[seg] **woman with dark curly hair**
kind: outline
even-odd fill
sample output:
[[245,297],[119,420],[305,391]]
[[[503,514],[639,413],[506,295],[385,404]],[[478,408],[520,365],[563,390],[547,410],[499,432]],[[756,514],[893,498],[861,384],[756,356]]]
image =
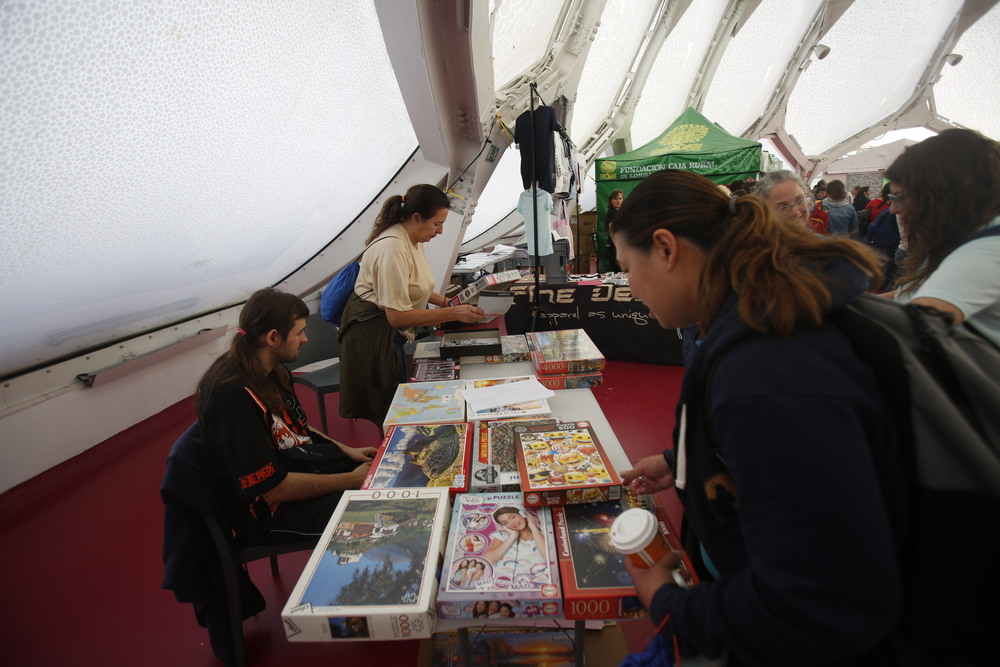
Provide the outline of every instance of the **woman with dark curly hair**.
[[[951,129],[906,149],[885,172],[890,184],[890,210],[897,215],[901,233],[906,233],[909,255],[904,262],[895,297],[900,300],[932,307],[952,315],[956,324],[964,323],[1000,347],[1000,236],[997,232],[1000,220],[1000,143],[971,130]],[[994,235],[976,238],[992,230]]]

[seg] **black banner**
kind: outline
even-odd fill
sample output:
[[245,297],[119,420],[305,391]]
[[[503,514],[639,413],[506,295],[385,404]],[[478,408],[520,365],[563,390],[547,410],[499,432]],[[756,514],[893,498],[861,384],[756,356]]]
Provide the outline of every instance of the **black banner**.
[[[638,361],[669,365],[683,365],[681,340],[676,329],[663,329],[650,314],[647,307],[634,299],[629,286],[605,284],[588,286],[570,283],[566,284],[542,284],[539,288],[539,302],[540,312],[535,330],[583,329],[607,358]],[[505,316],[506,329],[509,334],[524,333],[530,329],[535,285],[528,283],[519,283],[508,287],[515,294],[514,303]]]

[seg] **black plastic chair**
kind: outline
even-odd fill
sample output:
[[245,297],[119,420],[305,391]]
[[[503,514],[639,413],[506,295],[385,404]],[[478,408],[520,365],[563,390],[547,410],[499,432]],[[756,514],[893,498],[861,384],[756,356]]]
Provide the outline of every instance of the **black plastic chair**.
[[[340,387],[339,341],[337,327],[323,320],[317,312],[307,317],[306,330],[309,341],[303,347],[298,359],[287,367],[292,371],[292,382],[303,386],[315,392],[320,413],[321,429],[323,433],[328,433],[328,423],[325,399],[327,394],[339,392]],[[322,360],[330,360],[334,363],[315,371],[296,374],[296,369]]]
[[247,571],[247,563],[265,558],[269,558],[272,576],[279,576],[278,555],[301,551],[312,551],[318,542],[318,536],[304,537],[298,540],[275,544],[267,544],[238,547],[231,531],[224,529],[212,518],[206,515],[202,515],[220,561],[225,588],[232,641],[233,666],[242,667],[246,666],[243,631],[241,588],[239,577],[239,567]]
[[328,423],[325,399],[326,394],[340,392],[340,365],[338,357],[330,366],[308,373],[295,375],[293,372],[292,381],[315,392],[320,413],[321,427],[322,433],[328,434]]

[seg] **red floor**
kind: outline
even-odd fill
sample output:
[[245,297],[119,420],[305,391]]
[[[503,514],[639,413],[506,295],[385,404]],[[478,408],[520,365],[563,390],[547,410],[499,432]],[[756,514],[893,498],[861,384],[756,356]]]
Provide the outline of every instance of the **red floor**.
[[[161,589],[162,508],[157,490],[172,440],[194,419],[194,400],[187,399],[59,466],[0,496],[0,587],[6,615],[0,627],[0,665],[15,667],[142,665],[161,667],[218,665],[207,642],[207,632],[196,624],[190,605],[176,604],[171,593]],[[252,565],[251,576],[269,602],[267,610],[244,625],[250,667],[336,662],[345,665],[416,665],[418,641],[296,645],[285,640],[279,617],[283,605],[307,559],[306,553],[282,556],[280,577],[272,579],[265,561]],[[631,461],[662,450],[669,441],[681,368],[611,361],[606,368],[604,386],[593,390]],[[350,422],[336,417],[335,397],[329,397],[330,434],[352,445],[377,444],[378,430],[367,422]],[[638,651],[651,629],[647,620],[622,624],[631,649]],[[309,415],[319,424],[316,401],[307,392],[300,396]],[[679,510],[672,495],[664,494],[663,501],[677,524]]]

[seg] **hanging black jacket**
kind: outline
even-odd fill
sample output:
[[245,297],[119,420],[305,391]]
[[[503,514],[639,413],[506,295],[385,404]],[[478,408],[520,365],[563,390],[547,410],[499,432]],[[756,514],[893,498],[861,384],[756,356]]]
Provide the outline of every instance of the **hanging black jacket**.
[[[225,531],[230,530],[228,517],[214,489],[213,481],[204,466],[199,424],[195,422],[175,442],[168,457],[160,492],[164,505],[164,541],[163,548],[164,576],[162,588],[173,591],[178,602],[193,604],[198,624],[208,629],[213,650],[218,658],[228,664],[233,660],[232,651],[233,640],[221,567],[211,536],[202,516],[206,515],[216,520]],[[242,568],[238,572],[241,589],[242,619],[255,615],[264,609],[266,601]]]

